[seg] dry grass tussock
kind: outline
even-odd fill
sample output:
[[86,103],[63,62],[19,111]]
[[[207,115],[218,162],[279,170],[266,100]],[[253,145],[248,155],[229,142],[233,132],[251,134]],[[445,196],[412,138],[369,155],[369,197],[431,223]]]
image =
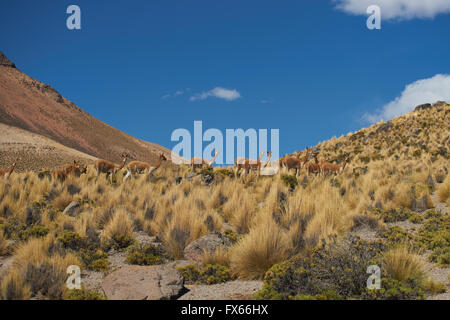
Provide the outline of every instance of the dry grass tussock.
[[[70,177],[62,183],[32,172],[13,174],[8,180],[0,178],[0,253],[4,254],[7,241],[15,240],[16,246],[13,250],[16,267],[2,280],[1,293],[2,298],[24,298],[40,295],[52,298],[61,298],[64,294],[63,289],[38,282],[41,278],[50,283],[61,283],[64,279],[65,266],[79,258],[78,251],[61,245],[59,239],[75,234],[92,247],[105,251],[112,247],[122,249],[134,242],[134,231],[143,231],[160,239],[168,255],[175,259],[182,258],[184,248],[195,239],[212,232],[222,232],[226,223],[236,230],[238,239],[230,249],[205,257],[205,261],[228,265],[238,277],[250,279],[261,278],[272,265],[300,253],[310,251],[322,239],[345,234],[355,227],[355,222],[362,217],[368,217],[372,208],[389,209],[410,208],[413,200],[429,196],[437,186],[436,182],[443,182],[438,191],[441,201],[448,201],[450,179],[448,173],[450,151],[443,141],[448,141],[449,106],[440,111],[424,111],[420,114],[393,120],[388,131],[379,130],[381,124],[345,136],[320,143],[319,159],[339,163],[349,155],[350,161],[343,173],[335,177],[309,176],[303,169],[297,178],[284,170],[279,175],[258,177],[253,173],[240,180],[221,173],[224,169],[215,168],[213,182],[206,184],[200,174],[189,181],[185,178],[190,171],[188,165],[177,168],[160,167],[151,177],[141,176],[123,182],[123,170],[117,173],[111,183],[102,175],[98,178],[92,165],[88,167],[88,172],[78,178]],[[412,272],[401,266],[403,256],[394,251],[385,261],[394,273],[406,274]],[[61,213],[72,200],[80,204],[79,212],[72,216]],[[183,180],[179,184],[176,178],[181,176]],[[78,263],[84,267],[89,263]]]

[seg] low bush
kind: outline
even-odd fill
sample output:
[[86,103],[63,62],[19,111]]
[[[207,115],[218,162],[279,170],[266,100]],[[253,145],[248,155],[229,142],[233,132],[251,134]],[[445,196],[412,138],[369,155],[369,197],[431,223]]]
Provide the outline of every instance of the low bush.
[[319,298],[331,292],[335,298],[358,298],[365,292],[368,276],[366,272],[368,267],[382,250],[382,244],[378,242],[370,243],[363,241],[356,237],[350,237],[339,241],[335,238],[328,244],[323,243],[308,255],[300,254],[271,268],[265,275],[263,289],[254,296],[258,299],[289,299],[310,297]]
[[156,247],[152,245],[145,246],[143,247],[139,245],[135,245],[128,248],[128,254],[126,260],[128,263],[138,265],[155,265],[163,263],[163,255],[162,257],[163,252]]
[[76,289],[70,290],[66,293],[65,298],[67,300],[106,300],[106,297],[102,294],[98,292],[93,290],[89,290],[83,287],[80,289]]
[[176,268],[182,274],[184,279],[186,283],[191,284],[207,284],[209,285],[226,282],[234,278],[229,268],[225,266],[214,264],[206,264],[203,268],[199,269],[196,265],[188,265],[184,267]]

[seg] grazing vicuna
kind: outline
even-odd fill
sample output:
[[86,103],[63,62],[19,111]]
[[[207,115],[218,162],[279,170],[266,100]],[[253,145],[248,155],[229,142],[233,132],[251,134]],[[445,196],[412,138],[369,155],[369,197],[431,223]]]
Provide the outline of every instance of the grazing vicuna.
[[75,167],[75,166],[69,170],[64,170],[65,168],[67,169],[67,167],[63,167],[62,169],[56,169],[51,172],[52,177],[54,180],[58,180],[62,182],[65,181],[68,176],[72,175],[76,177],[80,177],[82,174],[86,174],[87,172],[87,167]]
[[219,153],[219,152],[216,148],[214,155],[212,159],[210,160],[209,161],[203,158],[197,157],[192,157],[190,161],[192,170],[193,172],[195,169],[196,168],[207,168],[211,167],[217,157]]
[[299,158],[300,154],[298,153],[297,157],[287,156],[284,157],[279,159],[280,172],[281,174],[281,168],[285,168],[289,171],[289,170],[294,169],[296,170],[296,174],[294,175],[298,176],[299,171],[303,168],[305,164],[308,160],[311,152],[311,148],[307,148],[309,149],[306,149],[306,154],[304,158],[302,159]]
[[73,164],[67,164],[63,166],[61,170],[62,170],[66,173],[68,174],[69,173],[73,171],[77,168],[80,168],[80,163],[77,161],[75,159]]
[[[260,174],[261,164],[262,166],[261,159],[263,155],[264,155],[265,151],[261,151],[259,156],[257,160],[250,159],[246,158],[236,158],[234,168],[235,166],[235,176],[237,177],[240,170],[241,168],[244,171],[240,174],[248,174],[250,169],[257,169],[258,171],[258,175]],[[270,157],[268,157],[268,161],[263,165],[266,166],[270,160]],[[267,153],[271,156],[271,152]]]
[[162,152],[159,156],[158,162],[155,165],[151,165],[147,163],[139,161],[133,161],[128,164],[126,168],[127,168],[127,173],[125,177],[124,176],[124,181],[130,177],[131,175],[140,174],[148,174],[149,177],[155,170],[159,168],[162,162],[167,160],[167,159]]
[[0,177],[3,177],[7,179],[9,178],[14,170],[16,165],[16,161],[14,161],[11,166],[8,170],[4,170],[0,169]]
[[109,161],[101,159],[96,160],[94,164],[94,166],[97,172],[97,176],[98,176],[102,173],[106,173],[106,178],[110,177],[111,182],[112,184],[112,177],[124,167],[128,158],[128,155],[124,154],[122,154],[122,161],[121,165],[117,165]]

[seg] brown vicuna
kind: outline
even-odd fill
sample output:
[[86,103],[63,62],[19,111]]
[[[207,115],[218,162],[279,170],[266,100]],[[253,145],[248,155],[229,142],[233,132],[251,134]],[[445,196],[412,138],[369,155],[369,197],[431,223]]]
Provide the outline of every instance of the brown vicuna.
[[287,156],[284,157],[279,159],[280,172],[281,174],[281,168],[285,168],[289,171],[289,170],[294,169],[296,170],[296,174],[294,175],[298,176],[299,171],[303,168],[305,164],[308,160],[311,152],[311,148],[307,148],[309,149],[306,149],[306,154],[304,158],[302,159],[299,158],[300,153],[299,155],[298,153],[297,157]]
[[106,173],[106,178],[110,177],[111,183],[112,181],[112,177],[125,166],[126,162],[128,158],[128,155],[124,154],[122,154],[122,161],[121,165],[117,165],[109,161],[101,159],[96,160],[94,164],[94,166],[97,172],[97,176],[98,176],[102,173]]
[[61,169],[56,169],[52,171],[51,175],[54,180],[58,180],[62,182],[65,181],[68,176],[72,175],[76,177],[80,177],[82,174],[86,174],[87,172],[87,167],[74,167],[69,169],[71,170],[64,170],[65,166]]
[[7,179],[9,178],[14,170],[16,165],[16,161],[14,161],[11,166],[8,170],[4,170],[0,169],[0,177],[3,177]]
[[126,167],[127,169],[127,173],[125,177],[124,176],[124,181],[130,177],[131,175],[140,174],[148,174],[149,177],[155,170],[159,168],[162,162],[167,160],[167,159],[162,152],[159,156],[158,162],[155,165],[151,165],[147,163],[139,161],[133,161],[129,163]]
[[75,159],[73,164],[67,164],[63,166],[61,170],[62,170],[66,173],[68,174],[69,173],[72,171],[73,171],[77,168],[80,168],[80,163],[77,161]]
[[[265,151],[261,151],[259,156],[257,160],[250,159],[246,158],[236,158],[234,168],[235,166],[235,174],[237,177],[239,172],[242,168],[244,170],[240,173],[243,174],[248,174],[250,169],[254,169],[258,170],[258,175],[260,174],[261,164],[262,166],[261,159],[263,155],[264,155]],[[268,157],[268,161],[266,161],[265,165],[267,165],[270,160],[270,157]],[[267,153],[271,155],[271,152]]]
[[321,165],[317,159],[318,153],[314,153],[313,155],[315,162],[313,163],[310,162],[305,164],[305,167],[308,175],[310,175],[312,173],[319,174],[320,176],[321,170]]
[[210,160],[209,161],[203,158],[197,157],[193,157],[190,159],[192,171],[196,170],[194,169],[196,168],[206,168],[211,167],[212,163],[214,163],[214,162],[217,157],[220,151],[216,150],[215,151],[213,158]]
[[345,168],[347,163],[348,163],[349,157],[346,157],[343,163],[340,165],[335,164],[326,162],[322,164],[321,169],[322,175],[326,176],[329,173],[334,173],[335,177],[333,178],[335,179],[337,175],[342,173],[343,172]]

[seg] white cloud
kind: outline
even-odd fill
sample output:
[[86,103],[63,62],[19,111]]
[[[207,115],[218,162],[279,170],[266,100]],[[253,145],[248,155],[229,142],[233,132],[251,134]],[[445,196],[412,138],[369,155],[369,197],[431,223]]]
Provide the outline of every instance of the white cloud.
[[450,101],[450,75],[442,74],[438,74],[434,76],[435,77],[419,80],[407,85],[401,95],[382,107],[373,114],[366,114],[363,118],[371,123],[375,123],[381,120],[388,120],[411,111],[418,105],[426,103],[433,103],[437,101]]
[[190,99],[191,101],[204,100],[210,97],[215,97],[221,99],[227,100],[228,101],[232,101],[237,99],[241,97],[241,95],[237,90],[233,89],[227,89],[220,87],[219,87],[214,88],[214,89],[194,95]]
[[177,90],[175,93],[171,94],[166,94],[161,97],[161,99],[165,100],[166,99],[173,97],[175,97],[185,94],[185,93],[190,91],[190,89],[189,88],[185,88],[187,89]]
[[450,13],[450,0],[333,0],[336,4],[336,8],[337,8],[347,13],[357,15],[366,15],[367,8],[371,5],[378,5],[381,9],[381,15],[382,19],[390,20],[393,19],[407,20],[415,18],[432,18],[441,13]]

